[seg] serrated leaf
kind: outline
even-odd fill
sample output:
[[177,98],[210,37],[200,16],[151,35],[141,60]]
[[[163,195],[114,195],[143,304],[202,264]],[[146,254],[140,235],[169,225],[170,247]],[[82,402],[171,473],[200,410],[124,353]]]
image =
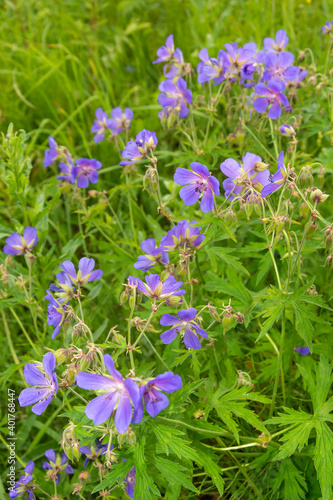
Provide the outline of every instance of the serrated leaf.
[[95,493],[105,488],[107,489],[110,488],[119,480],[119,483],[122,483],[125,479],[128,473],[134,465],[132,459],[115,464],[113,464],[111,470],[101,482],[93,489],[92,493]]
[[156,422],[157,421],[148,421],[148,426],[154,433],[158,441],[166,455],[169,455],[170,450],[174,453],[180,458],[189,459],[200,463],[199,457],[197,453],[194,449],[189,446],[189,441],[188,441],[178,436],[184,435],[184,433],[172,427],[169,427]]
[[176,486],[181,485],[190,490],[196,493],[200,493],[197,489],[182,471],[187,470],[178,463],[156,456],[154,459],[154,463],[156,467],[160,472],[171,484]]
[[279,496],[285,500],[303,500],[306,498],[307,486],[305,478],[302,474],[293,463],[291,459],[288,458],[282,461],[281,461],[278,475],[277,475],[273,484],[273,488],[275,491],[279,490],[282,485],[283,494]]

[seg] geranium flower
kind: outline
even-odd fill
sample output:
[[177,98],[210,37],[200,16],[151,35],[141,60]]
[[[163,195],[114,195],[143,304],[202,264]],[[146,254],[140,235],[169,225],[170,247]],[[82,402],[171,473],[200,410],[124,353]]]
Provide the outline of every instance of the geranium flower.
[[98,181],[99,174],[97,171],[103,166],[100,161],[93,159],[81,158],[76,161],[76,169],[77,185],[78,187],[85,188],[89,186],[89,182],[95,185]]
[[197,66],[198,79],[198,83],[202,84],[213,79],[214,85],[218,85],[225,79],[224,74],[225,67],[224,66],[224,61],[223,52],[224,51],[220,50],[217,58],[213,57],[209,58],[208,51],[206,48],[202,48],[198,54],[201,61]]
[[203,212],[209,212],[213,210],[214,206],[213,192],[216,196],[220,195],[219,181],[211,175],[207,167],[199,162],[194,162],[190,164],[190,166],[193,172],[182,167],[178,167],[174,176],[174,181],[178,184],[185,185],[179,192],[180,196],[186,205],[192,205],[196,203],[201,196],[201,202],[200,207]]
[[188,308],[190,309],[178,311],[177,314],[178,318],[167,313],[162,316],[159,323],[163,326],[173,326],[173,328],[162,333],[160,337],[164,344],[169,344],[180,334],[183,338],[186,348],[201,349],[201,344],[198,335],[207,339],[209,338],[207,333],[194,321],[197,311],[195,308]]
[[116,407],[114,422],[116,428],[119,433],[125,433],[132,419],[132,406],[137,404],[139,396],[139,389],[135,382],[129,378],[124,380],[122,375],[115,369],[113,360],[109,354],[104,354],[104,362],[106,367],[112,378],[106,376],[92,373],[79,372],[76,379],[77,385],[83,389],[92,390],[104,390],[103,394],[98,396],[89,402],[85,410],[86,415],[89,419],[93,420],[95,425],[99,425],[105,422],[111,415]]
[[33,479],[32,475],[34,470],[35,465],[33,461],[29,461],[24,470],[25,474],[22,476],[20,478],[13,486],[9,488],[9,496],[12,500],[25,494],[25,498],[30,500],[34,500],[35,498],[33,491],[33,486],[27,484]]
[[176,375],[172,372],[166,372],[158,376],[140,387],[140,397],[133,416],[133,423],[138,423],[142,420],[144,412],[144,404],[148,414],[154,418],[163,410],[168,407],[169,401],[168,397],[162,392],[172,393],[182,388],[182,380],[180,376]]
[[300,354],[300,355],[305,356],[309,354],[310,354],[310,350],[309,347],[305,346],[301,346],[303,347],[295,347],[294,350]]
[[287,176],[286,167],[285,169],[284,162],[284,153],[283,151],[279,154],[278,161],[277,169],[276,171],[272,177],[270,182],[262,189],[261,194],[262,197],[265,197],[275,191],[282,187],[282,185],[286,182]]
[[39,240],[36,229],[32,227],[28,226],[23,230],[23,236],[16,232],[13,233],[5,239],[6,244],[3,248],[3,253],[10,255],[20,255],[24,254],[28,252],[36,245]]
[[[88,465],[89,460],[95,460],[99,457],[105,455],[106,452],[108,448],[108,443],[104,444],[101,444],[98,440],[97,446],[90,446],[92,447],[85,446],[81,446],[80,449],[80,453],[86,455],[86,458],[83,466],[86,467],[87,463]],[[115,447],[112,443],[110,448],[111,450]]]
[[89,282],[94,281],[101,278],[103,274],[102,270],[93,270],[95,265],[95,261],[91,258],[84,257],[80,259],[78,266],[78,272],[76,272],[74,264],[70,261],[65,261],[59,265],[70,278],[72,283],[77,286],[82,286]]
[[290,137],[294,137],[296,134],[296,133],[292,126],[285,124],[281,126],[280,127],[280,131],[282,135]]
[[162,62],[168,62],[173,56],[175,50],[174,45],[174,39],[172,34],[167,37],[165,44],[165,46],[161,46],[157,51],[157,54],[158,58],[152,63],[154,64]]
[[139,269],[146,272],[160,262],[163,264],[167,264],[169,261],[169,257],[167,253],[162,246],[157,247],[156,243],[154,238],[150,238],[143,241],[140,246],[145,255],[141,255],[137,257],[137,261],[134,265],[134,268]]
[[265,51],[279,53],[284,51],[286,46],[288,45],[289,39],[287,36],[286,31],[282,30],[278,30],[276,34],[275,39],[269,37],[265,38],[263,43]]
[[61,298],[55,299],[52,295],[48,289],[44,298],[49,301],[47,308],[47,321],[48,325],[56,327],[55,328],[52,334],[52,340],[60,333],[61,327],[65,318],[67,311],[67,305],[68,299],[65,303],[65,299]]
[[61,173],[61,174],[56,177],[57,179],[69,182],[71,184],[75,184],[75,180],[77,176],[78,172],[78,169],[74,164],[70,156],[68,154],[67,157],[67,163],[61,162],[59,164],[59,169]]
[[321,30],[323,34],[328,34],[332,33],[333,24],[333,20],[332,22],[327,21],[323,27],[322,26]]
[[49,289],[53,292],[60,302],[69,301],[73,296],[75,289],[72,283],[70,277],[66,273],[62,271],[55,276],[58,280],[57,285],[53,284],[50,285]]
[[224,62],[224,67],[225,71],[224,74],[226,79],[232,80],[240,76],[242,71],[245,66],[253,62],[257,50],[256,43],[251,43],[245,44],[243,48],[239,47],[236,41],[232,44],[224,44],[226,51],[222,51]]
[[284,106],[288,106],[289,104],[287,97],[283,93],[286,87],[283,81],[276,81],[270,80],[266,85],[262,83],[257,84],[254,89],[256,93],[261,97],[255,99],[253,105],[258,113],[263,113],[269,106],[268,116],[272,119],[276,119],[280,117],[282,111],[281,104]]
[[167,235],[161,239],[161,245],[168,250],[174,250],[180,248],[193,248],[200,245],[204,239],[206,235],[200,233],[201,227],[194,227],[193,225],[198,223],[194,221],[189,222],[185,220],[181,220],[178,224],[168,231]]
[[119,165],[124,166],[132,164],[144,158],[155,149],[158,142],[157,138],[155,133],[144,129],[137,134],[135,141],[129,141],[126,145],[125,149],[121,153],[126,160],[120,162]]
[[134,493],[136,474],[136,467],[134,466],[128,473],[126,477],[126,491],[130,498],[132,498],[134,497]]
[[45,168],[49,166],[54,163],[57,159],[59,155],[59,151],[58,146],[56,142],[52,136],[49,136],[49,149],[46,149],[44,155],[44,160],[43,164]]
[[55,372],[56,362],[56,358],[52,352],[49,352],[44,355],[42,364],[32,363],[26,364],[24,370],[24,376],[27,383],[34,386],[23,390],[20,394],[18,400],[21,407],[33,405],[32,412],[40,416],[45,410],[52,400],[58,389],[57,377]]
[[157,274],[145,275],[146,284],[141,279],[131,276],[128,277],[128,283],[137,286],[137,289],[149,298],[161,300],[169,297],[174,296],[184,295],[187,291],[180,289],[183,284],[182,280],[177,282],[173,276],[167,277],[163,282]]
[[281,81],[285,83],[296,79],[299,73],[299,67],[292,65],[294,61],[294,55],[289,52],[282,52],[278,54],[273,52],[268,54],[265,59],[265,64],[266,68],[263,75],[263,80],[267,81],[268,80]]
[[129,108],[125,108],[123,112],[120,107],[115,107],[117,108],[112,109],[111,114],[112,117],[109,121],[109,128],[111,128],[114,135],[120,134],[124,130],[128,130],[130,127],[131,121],[134,115],[133,111]]
[[93,124],[91,128],[91,132],[95,133],[94,140],[96,144],[100,142],[104,141],[105,137],[106,131],[107,130],[111,128],[110,124],[111,120],[106,112],[104,112],[102,108],[98,108],[95,112],[96,119]]
[[66,454],[59,455],[55,453],[54,449],[50,449],[45,452],[45,456],[50,462],[44,462],[42,468],[48,470],[46,478],[48,480],[54,480],[56,484],[59,484],[61,478],[60,475],[61,473],[74,474],[74,470],[67,462],[67,458]]
[[269,174],[268,170],[258,171],[256,166],[259,166],[259,170],[263,164],[262,159],[257,155],[250,153],[246,153],[242,159],[242,165],[235,160],[230,158],[224,161],[220,166],[221,170],[228,178],[224,180],[223,185],[225,192],[225,197],[232,200],[238,195],[242,193],[245,197],[251,188],[253,188],[260,192],[265,185],[269,182]]
[[186,81],[182,78],[178,78],[175,84],[172,80],[163,81],[159,86],[159,89],[162,93],[158,97],[158,103],[163,107],[163,111],[168,115],[171,109],[179,108],[179,117],[184,118],[188,115],[189,111],[186,104],[192,104],[192,93],[190,89],[188,91]]

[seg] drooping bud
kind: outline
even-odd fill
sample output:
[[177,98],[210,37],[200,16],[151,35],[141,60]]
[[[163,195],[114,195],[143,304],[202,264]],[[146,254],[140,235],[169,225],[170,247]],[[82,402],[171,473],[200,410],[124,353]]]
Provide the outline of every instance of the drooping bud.
[[324,167],[321,166],[319,171],[318,178],[318,183],[320,188],[322,188],[324,183],[324,175],[325,171]]
[[305,229],[305,235],[307,239],[311,238],[311,237],[316,231],[318,227],[318,226],[315,220],[311,220],[306,224]]
[[211,317],[214,321],[221,322],[220,315],[217,311],[217,308],[211,305],[208,305],[208,307],[209,313]]
[[97,359],[97,355],[96,351],[92,350],[89,350],[89,352],[81,357],[80,362],[80,367],[81,371],[85,371],[86,369],[91,368],[96,364]]
[[120,296],[120,305],[124,305],[127,302],[128,298],[128,294],[125,289],[125,291],[122,292]]
[[309,212],[309,208],[306,202],[303,202],[300,206],[299,215],[299,219],[300,219],[304,217],[306,218],[307,217]]
[[127,439],[128,437],[128,442],[131,443],[136,443],[137,440],[135,432],[131,429],[130,429],[127,434],[128,434]]
[[171,296],[166,298],[165,302],[167,306],[172,307],[176,306],[182,303],[183,301],[183,300],[181,296]]

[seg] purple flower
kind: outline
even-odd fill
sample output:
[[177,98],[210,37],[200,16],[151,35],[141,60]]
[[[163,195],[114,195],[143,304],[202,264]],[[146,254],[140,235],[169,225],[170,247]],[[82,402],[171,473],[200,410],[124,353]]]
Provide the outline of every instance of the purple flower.
[[194,320],[197,313],[197,310],[193,308],[188,308],[177,312],[178,318],[167,313],[162,316],[159,323],[163,326],[173,326],[173,328],[162,333],[160,337],[164,344],[170,344],[179,333],[182,337],[186,348],[198,349],[202,348],[199,340],[198,335],[208,339],[208,335]]
[[52,334],[52,339],[54,339],[59,333],[65,317],[68,308],[67,307],[66,303],[62,303],[66,300],[61,298],[57,300],[53,297],[48,289],[44,298],[49,301],[47,308],[47,321],[48,325],[56,327],[55,328]]
[[49,288],[55,295],[58,299],[60,303],[70,300],[73,296],[75,288],[72,284],[70,277],[63,271],[56,275],[58,281],[57,285],[51,284]]
[[128,277],[129,284],[136,286],[138,290],[148,297],[159,300],[165,299],[169,297],[174,296],[184,295],[187,291],[180,289],[183,284],[181,281],[176,281],[173,276],[168,276],[163,282],[157,274],[145,275],[146,284],[141,279],[131,276]]
[[300,354],[300,355],[305,356],[309,354],[310,354],[310,350],[309,347],[305,346],[301,347],[297,347],[293,349]]
[[300,85],[303,79],[308,75],[308,71],[306,70],[302,70],[302,69],[298,67],[298,71],[296,76],[297,77],[292,80],[290,80],[288,84],[289,86],[300,87]]
[[173,36],[172,34],[167,37],[165,44],[166,45],[161,47],[157,50],[157,54],[158,58],[152,63],[154,64],[162,62],[168,62],[173,56],[175,50],[174,45],[174,41]]
[[246,153],[242,159],[242,165],[235,160],[230,158],[224,161],[220,166],[221,170],[228,178],[224,180],[223,185],[225,192],[225,197],[232,200],[241,193],[246,197],[252,188],[260,192],[263,186],[265,186],[269,181],[269,174],[268,170],[258,171],[257,167],[262,165],[262,159],[258,156],[251,153]]
[[54,449],[50,449],[45,452],[45,456],[50,462],[44,462],[42,468],[48,470],[46,478],[48,480],[54,480],[57,485],[60,481],[60,474],[63,472],[69,474],[74,474],[73,468],[67,463],[67,459],[66,454],[59,455],[55,453]]
[[294,55],[289,52],[282,52],[278,54],[273,52],[266,55],[265,62],[266,68],[263,75],[263,80],[267,81],[268,80],[281,81],[285,83],[289,81],[294,81],[297,77],[299,73],[299,67],[292,65],[294,61]]
[[264,197],[279,189],[285,183],[287,178],[287,174],[286,169],[284,165],[284,153],[283,151],[279,154],[278,161],[277,169],[276,171],[272,177],[270,182],[264,186],[264,187],[261,192],[261,196]]
[[163,67],[163,73],[166,79],[172,79],[178,76],[182,76],[183,69],[185,62],[184,64],[184,59],[182,51],[178,48],[174,51],[173,56],[169,62]]
[[76,160],[77,169],[76,167],[77,183],[78,187],[85,188],[89,186],[89,180],[92,184],[96,184],[98,181],[98,177],[99,175],[97,171],[103,166],[98,160],[93,159],[81,158],[81,159]]
[[161,246],[167,250],[175,250],[179,248],[193,248],[200,245],[204,239],[206,235],[200,233],[201,227],[194,227],[192,226],[198,222],[194,221],[189,222],[185,220],[182,220],[172,229],[168,231],[167,235],[161,239]]
[[148,414],[154,418],[169,405],[169,399],[162,391],[169,393],[171,393],[182,388],[182,380],[180,376],[172,373],[174,372],[166,372],[158,376],[140,387],[140,395],[133,417],[133,423],[138,423],[142,420],[144,412],[144,404]]
[[140,246],[145,255],[138,256],[137,261],[134,265],[134,268],[139,269],[145,272],[152,268],[158,263],[167,264],[169,261],[168,253],[164,249],[162,246],[157,247],[156,244],[155,239],[151,238],[143,241]]
[[[238,48],[237,42],[234,42],[232,45],[227,43],[225,46],[226,51],[222,51],[224,60],[225,72],[225,79],[233,80],[240,76],[242,71],[245,66],[250,64],[254,62],[254,58],[257,48],[255,43],[250,43],[246,44],[243,48]],[[244,74],[243,77],[247,75]]]
[[179,117],[184,118],[188,115],[189,111],[186,104],[192,104],[192,93],[190,89],[188,91],[186,81],[182,78],[178,78],[175,84],[172,80],[163,81],[159,86],[159,89],[162,93],[158,97],[158,103],[163,107],[163,111],[168,115],[171,109],[179,108]]
[[224,60],[223,51],[219,50],[218,58],[213,57],[209,58],[208,51],[205,47],[198,54],[201,61],[197,66],[198,79],[198,83],[202,83],[212,80],[214,81],[214,85],[220,84],[224,79]]
[[67,163],[61,162],[59,164],[59,169],[61,173],[61,174],[56,177],[57,179],[67,181],[71,184],[75,184],[75,180],[78,172],[78,169],[74,164],[70,156],[68,154],[67,156]]
[[296,133],[292,126],[285,124],[281,126],[280,129],[281,134],[290,137],[295,137]]
[[23,236],[16,232],[13,233],[5,240],[6,244],[3,248],[3,253],[10,255],[20,255],[24,254],[28,252],[36,245],[39,240],[37,235],[37,231],[35,228],[28,226],[23,230]]
[[281,108],[281,102],[284,107],[289,105],[287,97],[283,93],[286,87],[283,81],[276,81],[270,80],[266,85],[262,83],[258,83],[255,87],[255,91],[260,97],[255,100],[253,104],[255,109],[259,113],[263,113],[269,106],[268,116],[272,119],[276,119],[280,117],[282,111]]
[[52,136],[51,136],[47,139],[49,139],[49,149],[46,149],[44,155],[44,160],[43,164],[45,168],[49,166],[55,162],[59,155],[58,145]]
[[56,358],[52,352],[49,352],[44,355],[42,364],[32,363],[26,364],[24,370],[24,376],[27,383],[34,386],[23,390],[20,394],[18,400],[21,407],[33,405],[32,412],[40,416],[45,410],[52,400],[58,389],[57,377],[55,372],[56,362]]
[[129,141],[126,145],[124,149],[121,154],[126,160],[119,163],[122,166],[129,165],[135,162],[147,157],[147,155],[153,151],[158,143],[158,141],[155,133],[144,129],[137,134],[135,141]]
[[[90,446],[92,447],[85,446],[81,446],[80,449],[80,453],[81,453],[87,456],[86,457],[83,467],[84,467],[88,464],[89,460],[95,460],[100,456],[105,455],[106,452],[108,448],[108,444],[101,444],[98,440],[98,442],[97,446]],[[111,444],[110,450],[111,448],[111,451],[114,447],[115,446]]]
[[323,34],[328,34],[332,33],[333,21],[331,22],[327,21],[323,27],[321,27],[321,30]]
[[288,45],[289,39],[287,36],[286,31],[282,30],[278,30],[276,34],[275,39],[269,37],[265,38],[263,43],[265,51],[279,53],[284,51],[286,46]]
[[126,491],[130,498],[133,498],[134,496],[134,492],[136,473],[136,467],[134,466],[128,473],[126,477]]
[[111,112],[112,117],[109,121],[109,128],[111,128],[114,135],[120,134],[124,130],[128,130],[130,127],[131,121],[134,115],[132,110],[129,108],[125,108],[123,112],[120,107],[115,107]]
[[124,380],[122,375],[115,369],[113,360],[109,354],[104,354],[104,363],[112,378],[103,375],[81,372],[78,373],[76,381],[78,386],[84,389],[91,390],[102,390],[105,392],[88,403],[85,412],[87,417],[93,420],[95,425],[99,425],[105,422],[109,418],[116,407],[115,417],[114,420],[116,429],[120,433],[125,433],[132,419],[132,406],[131,401],[136,407],[139,396],[139,389],[135,382],[129,378]]
[[79,260],[78,269],[79,269],[77,273],[76,272],[74,265],[71,261],[65,261],[59,265],[67,274],[71,280],[74,285],[78,286],[82,286],[89,282],[94,281],[101,278],[104,272],[100,270],[94,270],[95,263],[94,259],[84,257]]
[[194,162],[189,165],[193,171],[193,172],[181,167],[178,167],[174,176],[174,181],[178,184],[185,185],[179,192],[180,196],[186,205],[194,205],[202,195],[200,207],[203,212],[209,212],[213,210],[214,206],[213,192],[216,196],[220,195],[219,181],[215,177],[211,175],[207,167],[199,162]]
[[91,132],[95,133],[94,140],[96,144],[100,142],[104,141],[105,137],[106,130],[111,128],[110,124],[111,120],[106,112],[104,112],[102,108],[98,108],[95,112],[96,119],[93,124],[91,128]]
[[13,486],[9,488],[9,498],[14,499],[25,494],[26,494],[26,499],[33,500],[35,497],[33,493],[33,486],[27,486],[28,483],[33,479],[32,475],[34,470],[35,465],[33,461],[29,461],[27,465],[24,469],[25,473]]

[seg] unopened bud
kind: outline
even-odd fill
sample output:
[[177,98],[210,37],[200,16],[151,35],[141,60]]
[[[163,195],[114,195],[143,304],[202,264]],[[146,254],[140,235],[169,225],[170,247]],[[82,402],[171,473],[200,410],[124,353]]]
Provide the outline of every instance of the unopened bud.
[[126,442],[127,438],[127,437],[126,433],[122,433],[124,434],[119,434],[117,435],[117,439],[119,446],[121,446]]
[[333,254],[330,254],[326,259],[325,264],[326,266],[330,266],[333,267]]
[[308,240],[316,231],[318,227],[317,223],[313,220],[311,220],[306,224],[305,229],[305,235]]
[[100,193],[96,190],[89,190],[88,193],[89,197],[94,198],[96,198],[99,194]]
[[270,164],[258,161],[256,162],[255,162],[253,167],[255,172],[261,172],[267,169],[270,165]]
[[128,442],[131,443],[136,443],[137,440],[136,435],[133,430],[130,430],[128,433]]
[[167,306],[172,307],[176,306],[182,303],[183,301],[183,300],[181,296],[171,296],[166,298],[165,302]]
[[232,325],[233,321],[233,314],[229,312],[228,312],[223,315],[222,324],[225,331]]
[[309,212],[309,208],[306,202],[303,202],[300,206],[299,215],[299,219],[304,218],[302,217],[307,217]]
[[80,360],[80,367],[81,371],[84,371],[89,368],[93,367],[96,361],[96,352],[94,351],[89,351],[88,353],[83,356],[82,357]]
[[217,311],[217,308],[213,306],[209,306],[209,313],[211,317],[214,321],[221,322],[220,315]]
[[120,296],[120,305],[122,305],[126,303],[128,299],[128,295],[126,291],[123,291]]
[[129,300],[129,305],[132,310],[135,306],[136,301],[136,297],[135,297],[132,295],[130,295]]

